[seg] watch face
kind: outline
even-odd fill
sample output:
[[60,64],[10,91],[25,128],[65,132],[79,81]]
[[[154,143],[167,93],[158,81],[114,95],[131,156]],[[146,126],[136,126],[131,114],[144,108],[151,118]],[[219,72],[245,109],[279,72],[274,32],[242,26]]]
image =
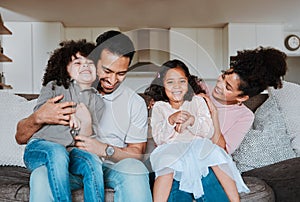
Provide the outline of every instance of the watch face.
[[107,156],[112,156],[114,153],[114,148],[112,146],[108,146],[106,149],[106,152]]

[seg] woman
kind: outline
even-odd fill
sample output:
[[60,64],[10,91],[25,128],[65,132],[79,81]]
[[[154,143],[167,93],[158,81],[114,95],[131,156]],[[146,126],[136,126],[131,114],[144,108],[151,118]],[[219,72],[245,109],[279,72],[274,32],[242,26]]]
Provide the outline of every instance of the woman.
[[[243,102],[254,96],[259,94],[269,87],[282,88],[282,78],[285,74],[287,70],[286,58],[286,54],[276,49],[259,47],[253,50],[248,50],[238,51],[237,56],[233,57],[229,69],[225,71],[219,76],[215,87],[211,89],[207,88],[207,94],[199,94],[206,99],[212,118],[214,127],[214,134],[211,140],[231,154],[238,148],[253,122],[254,118],[253,112],[246,107]],[[225,201],[229,199],[216,178],[221,174],[210,169],[208,176],[202,178],[203,187],[205,195],[196,201]],[[189,193],[179,190],[179,182],[174,180],[168,201],[193,201],[193,195]],[[151,97],[156,101],[155,96]],[[223,183],[222,187],[227,187]]]

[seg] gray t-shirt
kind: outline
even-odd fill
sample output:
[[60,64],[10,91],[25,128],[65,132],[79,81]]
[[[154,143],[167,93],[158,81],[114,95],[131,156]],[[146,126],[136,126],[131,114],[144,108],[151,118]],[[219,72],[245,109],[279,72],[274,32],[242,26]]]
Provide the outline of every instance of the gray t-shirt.
[[[74,80],[70,85],[68,89],[66,89],[62,86],[57,86],[54,82],[50,82],[45,86],[42,87],[41,92],[37,101],[37,105],[35,106],[34,111],[38,109],[49,99],[62,94],[64,95],[63,99],[59,102],[72,101],[78,103],[84,103],[90,111],[92,119],[92,124],[93,132],[96,133],[97,131],[98,125],[102,117],[104,110],[104,103],[101,95],[97,91],[96,89],[92,87],[88,89],[81,90]],[[31,139],[36,138],[43,139],[61,144],[65,146],[69,146],[73,144],[74,140],[70,132],[71,128],[69,126],[59,125],[45,125],[38,131],[33,135]]]

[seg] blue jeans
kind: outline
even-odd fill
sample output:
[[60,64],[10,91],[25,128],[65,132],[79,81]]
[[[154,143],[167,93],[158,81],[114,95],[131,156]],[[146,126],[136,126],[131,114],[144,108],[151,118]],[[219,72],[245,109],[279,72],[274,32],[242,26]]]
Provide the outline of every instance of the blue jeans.
[[[131,202],[139,201],[152,202],[152,197],[149,184],[148,171],[142,162],[135,159],[128,158],[121,161],[113,165],[105,163],[102,164],[103,176],[105,184],[102,184],[102,188],[107,187],[115,189],[114,201],[118,202],[122,202],[126,201]],[[47,174],[47,169],[45,166],[41,166],[33,171],[30,178],[30,193],[34,193],[30,195],[30,202],[40,201],[47,202],[53,201],[53,196],[47,182],[48,181]],[[79,176],[70,174],[70,178],[71,190],[82,188],[82,180]],[[41,184],[45,185],[43,187],[39,186]]]
[[[204,193],[202,197],[195,200],[197,202],[229,202],[229,200],[225,192],[222,187],[211,168],[209,170],[209,174],[201,180],[203,185]],[[191,202],[195,199],[194,198],[192,193],[189,193],[179,190],[179,182],[175,180],[173,182],[171,191],[168,200],[168,202]]]
[[[24,161],[26,166],[29,170],[34,171],[42,166],[46,167],[48,185],[47,187],[52,194],[51,200],[58,201],[72,201],[71,194],[71,190],[69,172],[79,176],[83,179],[84,189],[84,196],[86,201],[104,201],[104,190],[102,186],[103,182],[102,167],[98,165],[102,163],[99,158],[95,155],[85,151],[75,148],[68,152],[65,147],[59,144],[48,141],[37,139],[33,139],[27,145],[24,154]],[[30,198],[31,201],[44,201],[34,197],[36,193],[32,192],[31,191]],[[38,185],[31,183],[30,186],[39,186],[44,187],[45,183],[39,181]],[[44,194],[44,189],[40,191]]]

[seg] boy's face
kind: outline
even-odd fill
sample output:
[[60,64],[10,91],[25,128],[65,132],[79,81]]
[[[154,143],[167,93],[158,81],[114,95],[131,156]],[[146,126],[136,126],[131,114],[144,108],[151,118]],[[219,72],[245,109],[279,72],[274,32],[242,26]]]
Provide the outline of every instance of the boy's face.
[[96,78],[96,68],[92,60],[90,60],[87,58],[77,53],[76,56],[77,57],[76,59],[73,55],[72,57],[72,61],[68,64],[67,69],[68,72],[71,78],[75,80],[81,87],[81,88],[85,88],[90,87],[95,80]]
[[128,70],[129,64],[130,59],[128,57],[120,56],[114,54],[107,50],[103,50],[101,54],[101,59],[98,60],[97,65],[97,74],[99,78],[99,82],[101,87],[100,92],[100,93],[105,94],[109,94],[115,91],[125,78]]

